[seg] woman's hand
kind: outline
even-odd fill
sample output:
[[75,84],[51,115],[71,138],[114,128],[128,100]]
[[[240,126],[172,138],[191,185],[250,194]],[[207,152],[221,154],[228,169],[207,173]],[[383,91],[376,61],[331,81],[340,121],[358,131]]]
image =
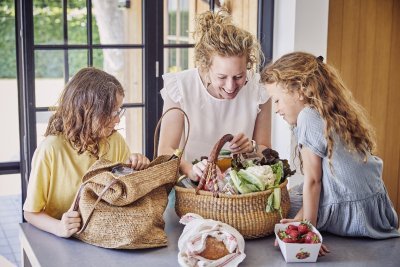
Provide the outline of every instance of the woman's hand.
[[[196,182],[199,181],[203,174],[205,170],[207,164],[207,160],[205,159],[204,159],[193,165],[192,169],[188,177],[192,180]],[[216,166],[217,176],[220,175],[222,175],[222,173],[218,166]]]
[[247,137],[246,137],[244,133],[240,133],[233,137],[233,138],[230,142],[229,148],[233,154],[245,153],[249,153],[253,152],[253,146],[251,141],[252,140]]
[[189,178],[194,181],[199,181],[201,177],[202,176],[207,164],[207,160],[206,159],[202,159],[204,160],[198,162],[192,166],[192,169],[189,175]]
[[59,222],[57,234],[58,236],[68,238],[77,232],[78,232],[81,226],[81,217],[78,211],[68,211],[63,214],[61,219]]
[[150,160],[145,156],[139,153],[134,153],[130,155],[129,160],[130,165],[131,163],[131,168],[135,170],[142,170],[148,167]]

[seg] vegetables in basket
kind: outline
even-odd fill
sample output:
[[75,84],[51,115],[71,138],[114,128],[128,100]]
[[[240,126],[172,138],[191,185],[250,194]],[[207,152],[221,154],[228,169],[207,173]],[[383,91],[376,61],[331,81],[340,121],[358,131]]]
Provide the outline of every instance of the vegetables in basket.
[[[232,163],[233,167],[230,172],[231,178],[235,186],[241,194],[272,189],[273,193],[267,199],[266,211],[271,212],[276,210],[281,212],[280,204],[281,200],[281,190],[279,186],[286,178],[294,174],[295,171],[291,171],[287,161],[283,161],[279,159],[279,154],[275,151],[269,148],[263,151],[263,158],[258,158],[251,160],[236,156]],[[285,169],[288,170],[285,174]]]
[[277,210],[281,211],[280,205],[281,199],[281,190],[279,185],[284,182],[286,178],[294,174],[296,172],[291,170],[287,160],[281,160],[277,151],[269,148],[262,151],[262,157],[250,159],[246,159],[242,154],[234,155],[231,164],[231,168],[229,168],[223,177],[217,174],[216,163],[218,154],[225,143],[232,140],[233,136],[228,134],[221,138],[214,147],[209,158],[205,169],[197,187],[196,192],[200,190],[212,191],[216,197],[220,193],[224,193],[233,194],[237,192],[243,194],[262,191],[272,189],[273,193],[267,199],[266,211],[268,212]]
[[[269,200],[268,210],[278,210],[280,206],[280,193],[279,185],[284,182],[286,178],[294,174],[296,172],[291,170],[287,160],[281,160],[277,151],[267,148],[262,152],[262,157],[247,159],[242,155],[234,155],[231,164],[231,168],[225,172],[225,176],[221,177],[217,174],[216,165],[217,159],[223,145],[234,138],[230,133],[222,137],[215,145],[207,161],[206,169],[205,169],[197,187],[195,191],[204,190],[213,192],[215,196],[218,196],[218,192],[231,193],[238,192],[243,194],[273,189],[274,191]],[[233,190],[224,190],[230,184]]]

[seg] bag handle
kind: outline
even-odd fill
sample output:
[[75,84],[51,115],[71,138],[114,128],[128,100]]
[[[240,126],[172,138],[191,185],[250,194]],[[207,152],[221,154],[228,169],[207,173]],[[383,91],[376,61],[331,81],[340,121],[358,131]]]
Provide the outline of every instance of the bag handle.
[[163,113],[158,122],[155,130],[154,139],[154,144],[153,159],[155,159],[156,158],[158,154],[157,152],[159,136],[159,129],[161,125],[162,119],[166,114],[172,110],[177,110],[183,113],[187,122],[188,128],[188,129],[185,141],[182,149],[182,153],[179,156],[179,160],[180,160],[182,156],[185,149],[186,145],[187,144],[190,130],[190,122],[188,117],[186,113],[181,108],[177,107],[173,107],[171,108],[170,108]]
[[[90,212],[88,217],[86,221],[79,231],[76,234],[78,235],[82,233],[86,228],[92,216],[97,205],[100,201],[104,195],[108,190],[110,187],[119,182],[122,182],[118,179],[113,179],[111,182],[106,185],[99,195],[96,201],[93,205]],[[81,191],[88,181],[81,185],[81,186],[76,197],[73,210],[76,211],[78,211],[79,206],[79,202],[81,194]]]

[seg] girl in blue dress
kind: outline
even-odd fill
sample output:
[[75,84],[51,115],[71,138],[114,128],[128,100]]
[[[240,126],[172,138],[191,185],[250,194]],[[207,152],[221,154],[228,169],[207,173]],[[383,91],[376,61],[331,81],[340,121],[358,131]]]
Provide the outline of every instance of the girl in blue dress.
[[316,57],[310,54],[301,52],[296,52],[285,55],[263,70],[261,76],[261,82],[265,84],[274,104],[275,112],[283,117],[294,129],[294,134],[297,138],[297,148],[304,177],[302,205],[294,219],[299,220],[307,219],[320,230],[343,236],[360,236],[381,239],[399,236],[397,215],[389,198],[382,177],[383,161],[373,154],[375,146],[372,127],[367,120],[362,108],[353,98],[351,92],[346,87],[334,68],[324,63],[322,57]]

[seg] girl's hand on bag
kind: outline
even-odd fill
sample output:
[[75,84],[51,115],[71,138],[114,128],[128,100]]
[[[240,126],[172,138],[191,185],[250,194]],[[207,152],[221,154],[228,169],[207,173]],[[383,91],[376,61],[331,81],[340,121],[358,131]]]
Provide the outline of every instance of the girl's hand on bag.
[[74,234],[74,233],[78,232],[81,226],[81,217],[78,211],[68,211],[63,214],[63,215],[60,221],[58,233],[58,236],[68,238]]
[[139,153],[134,153],[130,155],[129,162],[134,170],[142,170],[146,168],[147,168],[150,163],[150,160],[145,156]]
[[240,133],[233,137],[233,138],[230,142],[230,144],[228,148],[230,149],[232,153],[236,154],[243,153],[249,153],[253,152],[253,146],[251,141],[244,133]]

